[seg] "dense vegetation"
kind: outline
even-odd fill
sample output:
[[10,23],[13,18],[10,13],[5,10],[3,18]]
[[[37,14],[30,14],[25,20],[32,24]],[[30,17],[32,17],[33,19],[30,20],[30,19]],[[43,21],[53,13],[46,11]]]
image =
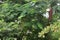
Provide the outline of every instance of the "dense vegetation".
[[[60,6],[59,2],[60,2],[59,0],[3,0],[2,4],[1,2],[0,5],[0,39],[3,40],[3,39],[6,40],[15,40],[12,38],[16,38],[18,40],[60,40],[60,31],[59,33],[60,29],[60,13],[59,15],[60,11]],[[50,7],[49,6],[50,4],[53,10],[53,14],[52,19],[51,21],[47,20],[49,19],[47,18],[42,15],[46,13],[46,9]],[[10,38],[12,39],[9,39]]]

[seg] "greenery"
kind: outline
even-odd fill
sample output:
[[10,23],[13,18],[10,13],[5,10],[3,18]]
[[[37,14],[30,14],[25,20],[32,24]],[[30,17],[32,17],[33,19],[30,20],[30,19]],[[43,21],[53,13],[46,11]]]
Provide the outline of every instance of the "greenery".
[[[3,39],[6,40],[15,40],[12,38],[16,38],[18,40],[60,40],[60,31],[59,33],[60,29],[60,13],[59,15],[60,11],[60,5],[57,4],[60,2],[59,0],[3,0],[2,4],[1,2],[0,5],[0,39],[3,40]],[[53,10],[53,13],[52,20],[49,22],[48,18],[47,18],[42,15],[46,13],[46,9],[50,7],[51,6]]]

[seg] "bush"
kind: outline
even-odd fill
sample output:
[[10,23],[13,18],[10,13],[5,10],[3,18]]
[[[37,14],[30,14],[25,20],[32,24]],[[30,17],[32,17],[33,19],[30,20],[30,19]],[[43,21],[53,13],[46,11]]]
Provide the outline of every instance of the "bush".
[[[41,32],[41,31],[46,29],[44,29],[48,24],[49,23],[47,18],[42,15],[45,13],[46,13],[46,8],[47,10],[48,4],[52,3],[50,4],[52,4],[52,8],[55,9],[54,11],[53,9],[54,13],[53,11],[54,14],[56,9],[55,10],[56,7],[57,6],[54,0],[53,2],[52,0],[50,1],[51,0],[45,1],[46,0],[42,1],[44,0],[39,1],[39,0],[38,1],[34,0],[28,1],[29,0],[21,1],[21,3],[18,3],[18,1],[14,2],[13,3],[14,0],[11,1],[4,1],[4,3],[0,4],[0,36],[1,38],[8,37],[6,38],[11,37],[17,38],[17,40],[23,40],[21,39],[26,40],[46,40],[44,39],[49,40],[45,37],[46,38],[39,37],[39,32]],[[51,20],[53,21],[57,20],[55,18],[57,18],[58,20],[58,18],[54,16],[53,18],[55,19]],[[48,26],[47,30],[48,29],[47,33],[49,33],[50,28]],[[44,33],[44,31],[42,35],[46,34]],[[59,6],[57,9],[58,10],[59,10]],[[17,3],[16,4],[16,2],[17,2]],[[54,4],[53,5],[53,3],[54,3]],[[57,12],[58,12],[58,11],[57,10]],[[56,15],[57,14],[55,14],[55,15]],[[52,22],[52,23],[53,23],[54,22]],[[52,33],[53,35],[53,32]],[[44,36],[43,35],[43,37],[44,37]]]

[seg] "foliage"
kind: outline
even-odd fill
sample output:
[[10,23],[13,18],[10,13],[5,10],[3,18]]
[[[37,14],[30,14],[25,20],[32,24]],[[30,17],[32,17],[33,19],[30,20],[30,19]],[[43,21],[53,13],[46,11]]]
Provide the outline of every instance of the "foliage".
[[[14,38],[17,38],[17,40],[22,40],[23,39],[23,40],[45,40],[45,39],[48,40],[46,37],[44,37],[44,35],[45,33],[49,33],[47,35],[50,34],[52,36],[52,39],[51,40],[53,39],[53,35],[52,34],[54,34],[54,32],[51,32],[51,34],[49,32],[52,31],[50,30],[50,26],[47,27],[47,29],[45,29],[48,24],[49,23],[47,18],[43,16],[44,13],[46,13],[46,10],[48,7],[49,4],[51,4],[52,7],[54,12],[53,13],[54,13],[54,15],[52,19],[53,22],[50,22],[54,24],[52,26],[55,25],[54,22],[57,21],[58,18],[60,17],[59,15],[60,9],[59,9],[60,7],[55,4],[58,2],[56,0],[32,0],[30,1],[30,0],[17,0],[15,1],[15,0],[6,0],[6,1],[4,1],[4,3],[0,4],[0,36],[1,38],[5,38],[5,37],[8,38],[8,37],[14,37]],[[40,32],[44,32],[42,34],[39,35],[38,33]],[[43,35],[44,38],[42,38],[42,35]],[[56,15],[57,12],[58,14]],[[58,24],[56,23],[56,25]],[[59,37],[57,37],[58,39]],[[44,30],[44,31],[41,30]],[[55,12],[55,11],[57,11]],[[48,31],[46,32],[46,31]],[[58,10],[58,11],[57,10]],[[41,35],[41,36],[40,35]],[[54,35],[55,36],[55,35]],[[54,37],[55,38],[55,37]]]
[[50,40],[58,40],[60,37],[60,21],[56,21],[58,22],[55,22],[49,26],[48,26],[45,28],[40,32],[39,33],[39,37],[43,37],[43,38],[47,36],[45,34],[49,33],[47,34],[50,36]]

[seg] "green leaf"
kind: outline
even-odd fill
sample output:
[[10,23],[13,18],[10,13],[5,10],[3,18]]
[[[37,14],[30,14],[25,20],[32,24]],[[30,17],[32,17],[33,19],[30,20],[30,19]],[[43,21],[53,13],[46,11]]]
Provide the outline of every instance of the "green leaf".
[[38,27],[41,29],[43,29],[43,27],[41,23],[37,23]]

